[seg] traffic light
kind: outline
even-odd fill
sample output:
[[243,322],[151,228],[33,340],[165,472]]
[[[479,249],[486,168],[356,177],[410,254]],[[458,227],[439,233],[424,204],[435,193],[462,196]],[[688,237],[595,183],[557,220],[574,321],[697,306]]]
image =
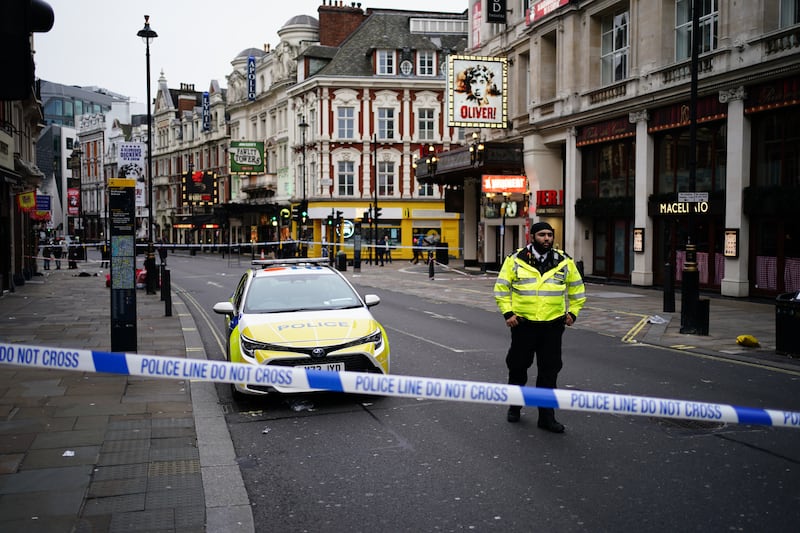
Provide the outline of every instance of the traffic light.
[[299,219],[302,224],[306,224],[308,217],[308,203],[306,199],[300,203],[299,208]]
[[270,222],[272,226],[276,226],[278,225],[277,216],[273,215],[271,218]]
[[371,225],[371,217],[370,210],[367,210],[363,212],[362,219],[363,222],[370,223]]
[[53,27],[54,15],[52,7],[42,0],[4,0],[0,5],[0,51],[0,72],[14,74],[6,77],[0,87],[0,100],[13,101],[27,99],[32,93],[35,77],[35,69],[30,42],[30,33],[35,32],[47,32]]
[[328,226],[332,226],[333,224],[333,217],[332,215],[328,215],[326,221]]
[[375,219],[379,219],[381,216],[382,208],[376,206],[374,209],[374,213],[375,211],[374,217]]
[[297,205],[293,205],[291,208],[291,218],[297,222],[300,222],[300,206],[299,204]]
[[343,211],[336,210],[336,222],[337,226],[341,226],[343,223]]
[[283,208],[280,212],[281,219],[285,222],[286,222],[290,219],[291,213],[289,209],[285,208]]

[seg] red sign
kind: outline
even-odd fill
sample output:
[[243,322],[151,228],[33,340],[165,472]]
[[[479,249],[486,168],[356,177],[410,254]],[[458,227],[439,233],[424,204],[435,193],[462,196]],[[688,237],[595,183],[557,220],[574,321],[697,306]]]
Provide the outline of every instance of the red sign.
[[532,5],[530,9],[526,10],[526,24],[529,25],[548,15],[557,9],[569,3],[569,0],[540,0]]
[[527,179],[525,175],[482,175],[482,192],[487,193],[520,193],[524,194],[528,192]]
[[552,206],[563,205],[563,197],[564,195],[563,190],[539,190],[536,194],[536,202],[537,206]]

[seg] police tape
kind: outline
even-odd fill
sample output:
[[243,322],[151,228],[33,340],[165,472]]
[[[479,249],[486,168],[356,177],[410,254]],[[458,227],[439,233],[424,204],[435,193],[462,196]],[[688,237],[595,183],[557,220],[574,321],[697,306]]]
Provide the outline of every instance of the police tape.
[[0,342],[0,365],[6,365],[47,369],[118,374],[142,377],[245,384],[271,387],[309,389],[356,394],[418,398],[491,404],[533,406],[578,411],[714,422],[800,428],[800,412],[767,409],[673,399],[582,391],[537,388],[493,383],[396,375],[373,374],[345,371],[337,372],[287,366],[263,365],[125,353],[69,349]]

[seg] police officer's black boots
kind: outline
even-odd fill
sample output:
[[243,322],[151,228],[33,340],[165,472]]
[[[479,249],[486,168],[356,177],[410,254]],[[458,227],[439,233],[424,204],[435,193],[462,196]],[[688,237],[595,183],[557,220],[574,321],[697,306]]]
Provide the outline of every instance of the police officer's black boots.
[[555,433],[563,433],[565,430],[565,426],[557,421],[556,421],[553,408],[539,408],[539,412],[538,427],[547,431]]
[[510,406],[507,413],[507,421],[512,423],[519,422],[520,418],[521,408],[520,406]]

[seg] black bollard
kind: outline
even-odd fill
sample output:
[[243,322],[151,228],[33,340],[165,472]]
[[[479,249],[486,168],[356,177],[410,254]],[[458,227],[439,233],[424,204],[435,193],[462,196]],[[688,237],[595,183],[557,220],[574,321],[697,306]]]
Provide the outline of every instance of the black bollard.
[[675,312],[674,276],[672,267],[670,263],[666,262],[664,266],[663,303],[663,312]]
[[162,262],[160,266],[160,276],[161,280],[160,289],[160,300],[164,302],[166,298],[165,293],[166,284],[164,279],[166,268],[165,264]]
[[169,317],[172,316],[171,284],[170,270],[165,268],[162,275],[162,291],[164,295],[165,307],[165,316]]
[[433,280],[434,279],[435,271],[435,263],[434,256],[432,251],[429,251],[428,254],[429,279]]

